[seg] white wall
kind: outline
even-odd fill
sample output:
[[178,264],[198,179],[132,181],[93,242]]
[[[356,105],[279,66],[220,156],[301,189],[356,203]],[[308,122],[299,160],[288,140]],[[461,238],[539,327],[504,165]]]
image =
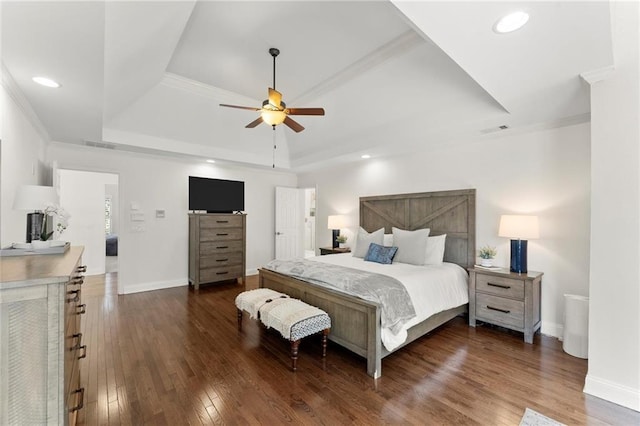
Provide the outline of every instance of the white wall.
[[[150,290],[187,284],[188,268],[188,175],[245,181],[245,207],[247,215],[247,268],[249,273],[255,273],[256,269],[271,260],[274,255],[274,209],[275,186],[296,186],[297,180],[295,174],[266,170],[253,170],[237,167],[169,159],[164,157],[110,150],[89,148],[55,143],[49,149],[50,160],[57,161],[59,168],[119,173],[120,212],[119,237],[119,283],[124,293]],[[131,222],[132,205],[144,214],[145,222]],[[165,209],[165,218],[159,220],[155,216],[155,209]],[[142,225],[143,231],[136,231],[137,225]]]
[[585,384],[585,392],[640,411],[640,148],[640,80],[640,9],[637,2],[611,2],[615,65],[615,71],[605,79],[591,86],[592,133],[592,196],[589,355],[588,375]]
[[26,216],[28,211],[13,210],[13,202],[17,188],[24,184],[52,185],[51,169],[44,162],[48,137],[41,131],[41,124],[20,92],[16,89],[15,84],[6,70],[2,66],[2,87],[0,87],[0,203],[0,244],[3,248],[14,242],[24,242],[26,238]]
[[588,123],[563,128],[503,136],[392,158],[363,160],[355,165],[342,166],[299,175],[300,187],[317,185],[317,200],[318,246],[330,245],[331,232],[326,229],[327,216],[331,214],[347,214],[351,225],[349,241],[353,242],[352,236],[358,225],[358,197],[363,196],[471,188],[476,188],[477,234],[476,243],[478,247],[488,244],[497,246],[499,254],[496,261],[498,265],[509,266],[509,240],[497,237],[500,214],[509,213],[527,213],[539,215],[541,239],[529,241],[528,269],[544,272],[542,296],[542,332],[561,337],[565,293],[588,295],[589,257],[589,192],[590,140]]

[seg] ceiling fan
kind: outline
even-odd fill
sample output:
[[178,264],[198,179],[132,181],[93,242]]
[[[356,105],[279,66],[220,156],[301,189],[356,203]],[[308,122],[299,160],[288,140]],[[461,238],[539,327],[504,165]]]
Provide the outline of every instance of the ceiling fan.
[[301,132],[305,128],[289,116],[294,115],[316,115],[323,116],[325,112],[323,108],[288,108],[282,100],[282,94],[275,89],[276,63],[276,58],[280,52],[278,48],[270,48],[269,52],[273,58],[273,88],[270,87],[268,91],[268,99],[264,100],[261,108],[249,107],[225,104],[220,104],[220,106],[255,111],[260,111],[261,116],[244,127],[249,128],[253,128],[263,122],[274,127],[279,124],[284,124],[296,132]]

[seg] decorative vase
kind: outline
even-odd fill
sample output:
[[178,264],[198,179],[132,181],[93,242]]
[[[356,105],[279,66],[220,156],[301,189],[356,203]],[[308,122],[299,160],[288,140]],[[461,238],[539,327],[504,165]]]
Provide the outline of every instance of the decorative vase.
[[339,248],[346,248],[346,243],[339,243]]
[[49,248],[51,243],[49,240],[44,240],[46,241],[40,240],[32,240],[31,243],[32,248],[35,250],[47,248]]
[[489,267],[493,266],[493,259],[487,258],[482,258],[480,264],[482,266]]

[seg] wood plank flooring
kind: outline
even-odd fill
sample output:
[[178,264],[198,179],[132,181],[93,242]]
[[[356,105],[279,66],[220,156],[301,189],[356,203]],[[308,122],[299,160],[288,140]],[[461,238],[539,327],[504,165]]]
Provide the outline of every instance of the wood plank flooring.
[[[524,344],[521,334],[487,326],[469,328],[463,318],[458,318],[383,360],[382,377],[376,381],[366,375],[365,360],[330,342],[326,360],[321,358],[320,338],[309,337],[301,342],[297,373],[290,372],[289,344],[276,333],[265,329],[245,316],[242,333],[237,331],[234,298],[246,286],[229,284],[203,287],[197,294],[185,287],[120,296],[116,295],[117,274],[88,277],[82,290],[88,313],[83,317],[82,331],[88,348],[87,358],[81,361],[82,382],[86,388],[84,409],[79,412],[79,423],[86,425],[310,424],[327,425],[350,424],[393,424],[518,425],[526,406],[568,425],[586,424],[639,425],[640,414],[582,393],[588,362],[563,353],[560,341],[536,334],[533,345]],[[257,277],[248,277],[247,288],[257,287]]]

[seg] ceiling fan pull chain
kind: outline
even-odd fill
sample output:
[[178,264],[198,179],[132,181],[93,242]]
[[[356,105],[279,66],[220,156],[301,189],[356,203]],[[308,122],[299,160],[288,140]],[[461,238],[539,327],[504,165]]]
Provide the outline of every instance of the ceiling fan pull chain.
[[276,147],[277,149],[276,142],[276,130],[275,125],[272,126],[273,130],[273,151],[272,168],[275,168],[275,161]]

